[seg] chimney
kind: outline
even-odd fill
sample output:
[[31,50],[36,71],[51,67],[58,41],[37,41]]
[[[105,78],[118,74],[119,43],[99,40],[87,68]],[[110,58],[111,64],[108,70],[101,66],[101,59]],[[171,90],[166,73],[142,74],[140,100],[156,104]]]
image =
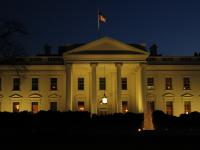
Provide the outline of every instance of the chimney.
[[44,44],[44,54],[48,56],[49,55],[51,55],[51,46],[50,46],[46,44],[45,46]]

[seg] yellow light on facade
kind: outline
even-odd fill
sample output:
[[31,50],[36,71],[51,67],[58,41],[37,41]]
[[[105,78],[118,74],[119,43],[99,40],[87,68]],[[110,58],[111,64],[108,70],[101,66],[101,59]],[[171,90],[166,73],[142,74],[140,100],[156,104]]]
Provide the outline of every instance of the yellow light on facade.
[[186,113],[187,114],[189,114],[188,110]]

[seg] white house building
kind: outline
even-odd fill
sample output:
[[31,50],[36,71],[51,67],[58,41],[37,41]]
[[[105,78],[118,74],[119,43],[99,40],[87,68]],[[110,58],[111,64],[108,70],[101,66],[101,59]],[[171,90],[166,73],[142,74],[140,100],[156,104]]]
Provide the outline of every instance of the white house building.
[[88,111],[94,114],[110,114],[118,112],[132,112],[139,113],[144,111],[149,107],[151,111],[156,110],[161,110],[169,114],[178,116],[183,113],[189,113],[192,111],[200,111],[200,57],[196,56],[180,57],[149,56],[149,52],[146,51],[144,46],[135,44],[127,44],[117,40],[108,37],[104,37],[85,44],[79,45],[67,45],[62,48],[63,52],[59,55],[47,55],[31,57],[17,58],[14,65],[9,62],[2,62],[0,65],[0,111],[16,112],[21,111],[30,111],[37,112],[41,110],[76,111]]

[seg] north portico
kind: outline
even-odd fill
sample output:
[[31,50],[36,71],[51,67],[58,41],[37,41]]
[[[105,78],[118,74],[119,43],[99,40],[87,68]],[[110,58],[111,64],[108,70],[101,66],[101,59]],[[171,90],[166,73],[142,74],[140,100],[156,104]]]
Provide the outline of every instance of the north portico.
[[[73,111],[82,110],[89,111],[94,114],[107,114],[119,112],[143,112],[143,71],[142,66],[146,64],[146,60],[149,55],[142,45],[130,45],[108,37],[104,37],[67,51],[63,53],[64,64],[66,69],[66,109]],[[108,100],[106,104],[102,103],[102,98],[105,94]]]

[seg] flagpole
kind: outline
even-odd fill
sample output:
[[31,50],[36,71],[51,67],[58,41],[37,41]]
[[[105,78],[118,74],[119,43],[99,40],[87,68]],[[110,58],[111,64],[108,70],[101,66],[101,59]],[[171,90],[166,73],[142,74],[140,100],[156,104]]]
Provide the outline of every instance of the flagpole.
[[99,9],[98,11],[97,17],[98,21],[98,32],[99,30]]
[[98,10],[97,18],[98,20],[98,38],[100,38],[100,28],[99,15],[99,8]]

